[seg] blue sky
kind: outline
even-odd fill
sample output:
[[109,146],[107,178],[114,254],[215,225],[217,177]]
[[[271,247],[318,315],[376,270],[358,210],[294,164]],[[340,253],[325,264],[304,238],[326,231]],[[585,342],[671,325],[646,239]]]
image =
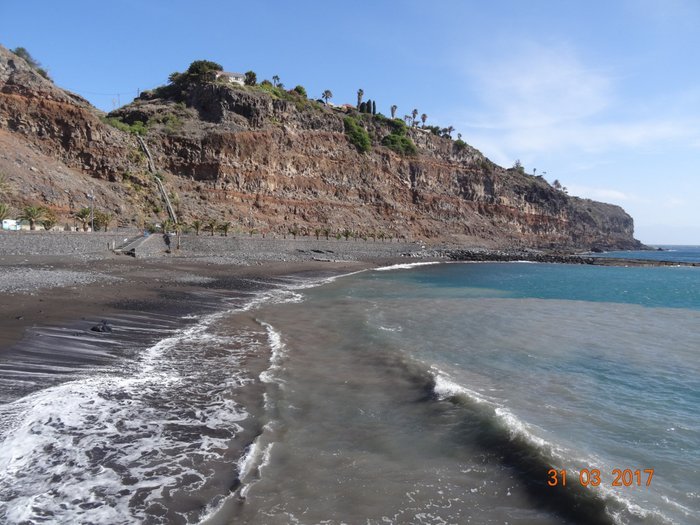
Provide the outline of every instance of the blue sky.
[[696,56],[700,48],[700,0],[471,0],[322,2],[267,0],[241,2],[136,0],[51,2],[3,0],[0,5],[0,43],[6,47],[24,46],[47,68],[57,84],[80,94],[105,111],[131,100],[137,91],[164,84],[170,72],[184,70],[193,59],[210,58],[232,71],[256,70],[259,80],[277,74],[288,88],[302,83],[312,97],[330,88],[336,103],[355,101],[358,87],[377,102],[378,110],[388,114],[390,105],[397,104],[400,117],[415,108],[428,114],[428,124],[455,127],[465,140],[505,167],[520,159],[529,173],[535,168],[549,180],[559,179],[573,194],[622,205],[635,219],[637,237],[646,243],[700,244],[700,70]]

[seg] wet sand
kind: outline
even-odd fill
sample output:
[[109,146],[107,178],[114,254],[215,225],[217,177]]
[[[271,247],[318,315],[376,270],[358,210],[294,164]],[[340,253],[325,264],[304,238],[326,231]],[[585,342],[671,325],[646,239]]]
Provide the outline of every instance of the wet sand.
[[195,258],[151,259],[140,260],[116,256],[97,261],[82,261],[76,258],[47,256],[0,257],[0,278],[10,280],[16,268],[35,270],[45,275],[50,271],[58,275],[65,271],[108,276],[112,279],[87,283],[48,287],[44,276],[33,289],[0,294],[0,353],[16,344],[29,328],[48,325],[67,324],[86,319],[98,321],[103,317],[133,310],[156,312],[178,310],[182,299],[201,290],[204,284],[208,289],[217,288],[235,290],[240,280],[266,280],[289,276],[306,276],[347,273],[382,264],[392,264],[392,259],[368,261],[326,262],[317,261],[252,263],[248,266],[216,264]]

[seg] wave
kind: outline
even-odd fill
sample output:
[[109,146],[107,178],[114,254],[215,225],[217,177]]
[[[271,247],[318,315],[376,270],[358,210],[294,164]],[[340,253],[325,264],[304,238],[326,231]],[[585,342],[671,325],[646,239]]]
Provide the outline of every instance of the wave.
[[422,262],[408,263],[396,264],[388,266],[375,268],[372,270],[377,271],[386,271],[402,269],[409,269],[421,266],[433,265],[438,264],[442,264],[442,261],[434,261],[430,262]]
[[455,404],[465,410],[465,417],[469,419],[470,438],[487,451],[497,454],[502,464],[512,470],[534,500],[540,507],[556,513],[572,523],[595,524],[616,524],[639,523],[672,523],[666,518],[657,512],[647,510],[602,485],[594,490],[572,483],[567,484],[567,488],[546,486],[546,474],[548,470],[566,468],[572,477],[578,477],[579,470],[571,468],[571,464],[590,465],[588,461],[572,457],[569,451],[540,437],[537,431],[502,405],[454,381],[436,367],[430,367],[432,379],[432,389],[436,400]]

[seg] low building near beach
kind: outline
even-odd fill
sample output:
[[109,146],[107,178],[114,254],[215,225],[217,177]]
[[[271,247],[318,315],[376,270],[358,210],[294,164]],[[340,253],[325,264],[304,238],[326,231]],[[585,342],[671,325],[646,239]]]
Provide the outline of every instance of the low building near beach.
[[20,222],[14,219],[4,219],[2,222],[2,230],[11,231],[17,231],[21,230],[21,226]]

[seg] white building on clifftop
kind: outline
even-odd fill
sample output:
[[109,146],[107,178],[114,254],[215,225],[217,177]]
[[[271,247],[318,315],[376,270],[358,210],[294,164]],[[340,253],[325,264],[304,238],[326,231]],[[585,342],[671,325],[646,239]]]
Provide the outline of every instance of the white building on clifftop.
[[217,71],[215,74],[215,80],[223,80],[233,84],[237,84],[238,85],[243,86],[245,82],[245,75],[240,73],[231,72]]

